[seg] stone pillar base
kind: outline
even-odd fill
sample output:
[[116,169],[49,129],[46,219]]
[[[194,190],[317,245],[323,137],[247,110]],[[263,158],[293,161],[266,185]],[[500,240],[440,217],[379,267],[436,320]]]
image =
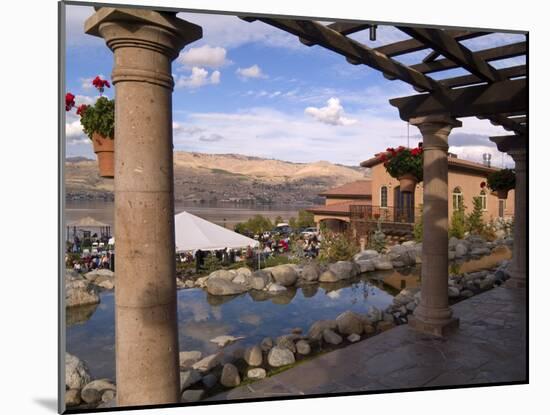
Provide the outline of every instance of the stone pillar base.
[[414,316],[409,316],[408,325],[415,330],[425,333],[440,337],[446,336],[452,331],[459,327],[459,318],[453,317],[448,320],[444,320],[439,323],[426,322]]

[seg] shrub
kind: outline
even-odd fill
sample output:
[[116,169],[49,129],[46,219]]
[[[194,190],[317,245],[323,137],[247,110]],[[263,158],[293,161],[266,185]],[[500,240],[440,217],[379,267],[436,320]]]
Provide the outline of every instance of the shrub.
[[467,217],[466,223],[467,225],[467,229],[471,234],[482,235],[485,227],[485,224],[483,220],[482,202],[480,197],[473,197],[473,209],[471,213]]
[[274,226],[270,219],[259,214],[245,222],[238,223],[235,227],[235,231],[242,234],[248,232],[255,234],[260,234],[267,231],[271,230]]
[[422,242],[423,236],[423,217],[422,213],[423,207],[421,204],[419,207],[420,214],[416,221],[415,222],[413,228],[413,232],[414,240],[417,242]]
[[107,138],[114,139],[114,117],[115,105],[114,100],[111,100],[105,97],[99,97],[94,105],[88,106],[81,110],[82,106],[79,108],[81,117],[80,121],[84,131],[91,139],[94,133],[97,133]]
[[207,272],[210,273],[222,268],[222,261],[221,261],[212,253],[206,257],[204,261],[204,267]]
[[323,232],[320,246],[319,259],[322,262],[334,262],[338,261],[351,260],[358,251],[358,248],[355,243],[351,242],[349,236],[343,233],[335,233]]
[[455,237],[459,239],[463,239],[466,231],[466,222],[465,209],[464,204],[461,197],[459,204],[458,209],[454,211],[451,218],[451,222],[449,230],[449,237]]

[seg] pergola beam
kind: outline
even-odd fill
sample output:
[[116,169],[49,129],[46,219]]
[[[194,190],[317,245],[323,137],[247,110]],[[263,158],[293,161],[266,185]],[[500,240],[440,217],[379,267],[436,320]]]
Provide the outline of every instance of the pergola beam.
[[[472,53],[477,57],[487,62],[510,58],[526,54],[527,49],[526,42],[520,42],[516,43],[483,50]],[[425,74],[452,69],[459,67],[461,66],[449,58],[441,59],[431,62],[412,65],[411,68]]]
[[[376,51],[384,54],[389,57],[397,56],[426,49],[429,47],[422,42],[414,38],[397,42],[387,45],[381,46],[375,49]],[[457,40],[464,40],[490,34],[486,32],[475,32],[463,30],[446,30],[448,35]]]
[[[464,75],[461,76],[445,79],[438,81],[443,85],[451,88],[456,87],[461,87],[485,82],[478,77],[474,75]],[[502,69],[498,71],[502,79],[507,79],[525,76],[527,75],[526,65],[520,65]]]
[[444,30],[414,27],[398,27],[401,31],[422,42],[434,50],[457,64],[484,81],[493,82],[501,79],[501,75],[482,58],[462,45],[454,38],[448,35]]
[[432,92],[438,91],[441,89],[439,84],[431,78],[401,63],[390,58],[383,54],[341,34],[334,30],[317,22],[311,21],[271,18],[260,18],[259,20],[321,46],[340,54],[351,60],[364,64],[411,85],[418,88]]
[[[336,22],[325,26],[339,33],[346,36],[363,30],[368,28],[372,25],[363,23],[362,24],[356,23]],[[316,43],[304,38],[300,37],[299,40],[301,43],[307,46],[312,46]]]
[[390,104],[398,108],[401,118],[406,121],[415,117],[437,114],[446,114],[453,117],[484,116],[496,119],[501,113],[513,111],[526,111],[527,100],[526,79],[518,80],[506,80],[487,85],[474,86],[466,88],[449,90],[445,95],[427,94],[422,94],[399,98],[391,99]]

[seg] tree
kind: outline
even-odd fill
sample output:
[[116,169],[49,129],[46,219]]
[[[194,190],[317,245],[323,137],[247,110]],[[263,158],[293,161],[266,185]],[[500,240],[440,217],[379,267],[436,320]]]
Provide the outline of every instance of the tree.
[[249,232],[256,234],[260,234],[273,228],[273,224],[268,218],[258,214],[248,220],[249,221],[238,223],[235,227],[235,231],[242,234],[242,233]]
[[419,208],[420,215],[414,224],[413,231],[414,238],[416,242],[422,242],[423,236],[423,215],[422,213],[423,209],[423,205],[420,205]]
[[483,218],[482,202],[480,197],[473,197],[473,209],[471,213],[467,217],[467,230],[472,234],[480,235],[483,233],[485,226]]
[[350,241],[349,237],[342,233],[333,233],[325,232],[323,235],[320,246],[319,257],[320,261],[325,262],[334,262],[344,260],[351,260],[358,251],[358,247]]
[[453,213],[451,219],[451,224],[449,230],[449,237],[455,237],[459,239],[463,239],[466,229],[466,224],[465,207],[462,198],[460,198],[458,208]]

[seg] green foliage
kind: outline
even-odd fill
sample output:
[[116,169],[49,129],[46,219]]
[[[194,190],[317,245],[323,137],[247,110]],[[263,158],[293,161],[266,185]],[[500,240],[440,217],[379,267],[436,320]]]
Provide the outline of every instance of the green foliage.
[[326,263],[347,260],[351,260],[355,254],[359,251],[358,247],[354,244],[346,234],[342,233],[336,233],[324,232],[322,235],[319,254],[319,260]]
[[400,147],[396,149],[390,148],[379,158],[384,162],[384,166],[390,175],[395,178],[399,178],[406,174],[410,174],[416,178],[421,183],[423,176],[423,151],[419,148],[410,149],[404,147]]
[[283,218],[281,216],[277,216],[275,219],[274,224],[275,226],[280,223],[284,223],[285,222]]
[[235,227],[235,231],[241,233],[241,234],[247,231],[256,234],[260,234],[264,232],[272,229],[274,225],[268,218],[258,214],[252,218],[245,222],[238,223]]
[[414,240],[417,242],[422,242],[423,236],[423,214],[422,216],[423,205],[419,205],[419,210],[420,214],[414,224],[413,231]]
[[485,226],[483,219],[482,202],[480,197],[473,197],[473,208],[472,212],[468,215],[466,221],[466,228],[471,234],[480,235],[483,233]]
[[466,231],[466,222],[465,207],[461,197],[460,199],[458,209],[454,211],[451,218],[451,222],[449,230],[449,237],[455,237],[459,239],[463,239]]
[[219,260],[214,254],[210,254],[205,258],[204,265],[205,270],[209,273],[210,273],[222,268],[222,261]]
[[515,188],[515,183],[516,177],[514,169],[501,169],[501,170],[490,173],[487,180],[487,183],[490,189],[494,191],[507,191]]
[[107,138],[114,139],[114,134],[115,102],[105,97],[99,97],[95,104],[87,107],[81,117],[80,121],[83,127],[84,132],[92,139],[93,134],[97,133]]
[[310,212],[303,210],[299,210],[298,213],[298,217],[296,222],[297,228],[302,228],[311,227],[315,226],[314,218],[314,214]]
[[292,264],[300,262],[296,259],[292,259],[285,255],[278,255],[276,256],[269,257],[264,261],[263,259],[261,263],[261,268],[265,268],[286,264]]
[[381,226],[381,220],[378,220],[377,229],[369,235],[368,240],[368,248],[373,249],[380,253],[384,251],[386,247],[386,236],[383,232]]

